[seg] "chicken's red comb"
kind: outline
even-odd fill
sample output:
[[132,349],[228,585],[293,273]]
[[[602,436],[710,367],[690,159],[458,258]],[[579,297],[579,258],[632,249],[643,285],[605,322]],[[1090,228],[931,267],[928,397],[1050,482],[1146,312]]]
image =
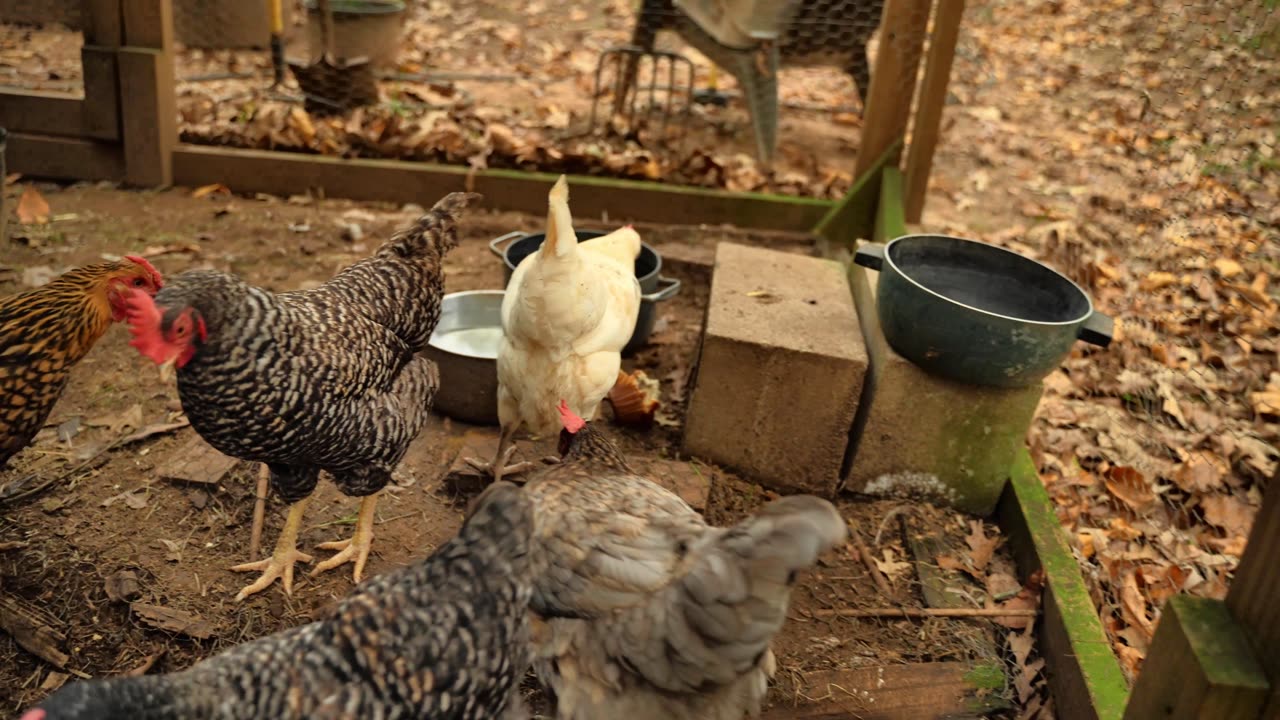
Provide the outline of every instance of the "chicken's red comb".
[[32,709],[22,716],[21,720],[46,720],[46,714],[45,710],[37,708],[38,709]]
[[126,255],[125,259],[142,266],[148,272],[157,288],[163,287],[163,278],[159,271],[146,259],[140,256],[132,255]]
[[157,363],[163,363],[167,359],[162,349],[164,344],[160,330],[161,326],[162,314],[150,294],[140,290],[131,289],[125,297],[125,317],[130,334],[135,337],[128,343],[137,349],[141,354]]
[[568,407],[566,402],[562,399],[558,407],[562,423],[565,429],[572,434],[581,430],[587,424],[584,420],[578,416]]

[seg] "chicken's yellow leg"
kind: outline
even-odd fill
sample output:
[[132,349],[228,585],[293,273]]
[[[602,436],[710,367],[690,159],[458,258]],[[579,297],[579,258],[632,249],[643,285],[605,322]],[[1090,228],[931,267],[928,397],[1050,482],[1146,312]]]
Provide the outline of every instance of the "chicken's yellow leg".
[[237,602],[268,587],[277,578],[282,578],[286,594],[291,594],[293,578],[294,563],[298,561],[311,562],[312,556],[299,552],[296,548],[297,537],[309,498],[305,498],[290,507],[285,526],[282,530],[271,558],[235,566],[230,569],[236,572],[262,571],[260,578],[255,582],[243,588],[235,598]]
[[355,561],[353,577],[354,582],[359,583],[371,548],[373,533],[374,516],[378,495],[374,494],[362,498],[354,535],[351,539],[323,543],[317,546],[321,549],[340,550],[340,552],[317,565],[309,575],[313,577],[318,574],[335,568],[347,562]]

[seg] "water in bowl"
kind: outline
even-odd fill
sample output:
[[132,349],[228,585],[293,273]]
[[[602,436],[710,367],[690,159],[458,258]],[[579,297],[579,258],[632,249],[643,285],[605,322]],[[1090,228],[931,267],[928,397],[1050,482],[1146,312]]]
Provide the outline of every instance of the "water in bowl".
[[496,358],[498,348],[503,332],[500,326],[464,328],[437,335],[433,338],[432,344],[443,351],[467,356],[487,358]]

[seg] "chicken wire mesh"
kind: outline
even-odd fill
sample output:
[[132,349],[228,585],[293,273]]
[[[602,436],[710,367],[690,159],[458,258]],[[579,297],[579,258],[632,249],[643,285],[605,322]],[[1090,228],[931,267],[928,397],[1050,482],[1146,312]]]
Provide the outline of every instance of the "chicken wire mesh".
[[81,0],[0,0],[0,89],[11,88],[78,95],[84,91],[80,56],[83,45]]
[[[1271,1],[1149,0],[1133,3],[984,3],[981,12],[1006,15],[960,45],[957,94],[973,107],[962,123],[971,144],[959,154],[976,159],[959,195],[973,192],[990,200],[986,215],[1015,218],[978,235],[1038,258],[1067,273],[1089,293],[1100,310],[1119,319],[1116,341],[1106,350],[1084,347],[1050,377],[1030,438],[1034,459],[1057,508],[1124,669],[1131,679],[1139,672],[1165,601],[1175,593],[1224,598],[1264,492],[1280,461],[1280,336],[1277,309],[1280,304],[1280,57],[1280,9]],[[1000,38],[1009,27],[1019,35]]]
[[270,17],[262,1],[174,0],[179,111],[183,141],[257,148],[553,171],[583,172],[705,186],[838,197],[849,187],[863,116],[860,98],[866,90],[884,0],[807,0],[764,4],[749,20],[762,22],[774,39],[743,39],[739,28],[711,21],[696,2],[610,0],[606,2],[536,1],[521,7],[486,1],[283,0],[280,26],[285,63],[274,63],[268,49]]

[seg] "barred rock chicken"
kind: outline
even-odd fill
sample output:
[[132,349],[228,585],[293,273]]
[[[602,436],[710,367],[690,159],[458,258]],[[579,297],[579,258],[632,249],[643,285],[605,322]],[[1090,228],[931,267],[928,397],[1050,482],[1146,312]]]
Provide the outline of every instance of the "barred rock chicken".
[[211,446],[228,455],[267,464],[272,488],[292,507],[271,559],[234,566],[235,571],[263,571],[259,580],[240,591],[238,601],[282,578],[286,593],[291,593],[294,562],[312,560],[295,546],[306,503],[324,469],[345,494],[363,498],[353,539],[319,545],[340,552],[317,566],[312,575],[354,560],[354,580],[359,583],[370,550],[376,497],[426,422],[439,381],[436,364],[416,354],[424,348],[439,319],[444,282],[442,264],[445,253],[457,244],[456,223],[461,212],[481,196],[456,192],[445,197],[415,223],[381,246],[374,255],[356,263],[315,289],[274,294],[225,273],[209,270],[188,271],[176,277],[154,300],[137,292],[130,298],[128,311],[134,347],[161,366],[162,376],[176,366],[180,401],[193,427]]
[[530,662],[528,611],[532,579],[540,570],[529,550],[533,523],[530,505],[517,487],[505,482],[485,489],[459,534],[418,564],[378,577],[339,603],[327,618],[250,642],[174,674],[81,682],[62,688],[23,716],[23,720],[107,720],[394,719],[475,720],[527,718],[518,685]]
[[535,545],[546,554],[547,572],[535,580],[533,611],[549,619],[545,633],[536,641],[534,667],[541,681],[554,692],[560,720],[599,718],[661,718],[673,720],[741,720],[745,713],[757,714],[776,664],[769,645],[786,618],[791,588],[798,571],[813,564],[820,553],[845,540],[847,525],[830,502],[811,496],[791,496],[769,503],[755,516],[727,529],[711,527],[675,494],[634,473],[611,441],[562,405],[561,462],[530,475],[524,491],[530,496],[537,525]]
[[145,258],[127,255],[123,261],[100,263],[76,268],[40,287],[0,299],[0,409],[0,468],[4,467],[12,456],[27,445],[41,428],[67,383],[71,368],[83,358],[114,321],[124,318],[126,294],[135,290],[153,296],[163,284],[161,275]]
[[503,299],[501,313],[504,335],[498,351],[498,413],[501,429],[496,459],[491,463],[469,458],[467,462],[482,472],[491,471],[496,481],[506,474],[531,469],[531,463],[508,465],[515,433],[522,427],[539,436],[554,433],[561,429],[554,403],[563,398],[574,412],[589,419],[594,418],[604,397],[618,380],[622,351],[636,328],[641,294],[633,264],[641,249],[640,236],[630,227],[578,244],[569,209],[567,180],[562,175],[550,192],[545,242],[514,270]]

